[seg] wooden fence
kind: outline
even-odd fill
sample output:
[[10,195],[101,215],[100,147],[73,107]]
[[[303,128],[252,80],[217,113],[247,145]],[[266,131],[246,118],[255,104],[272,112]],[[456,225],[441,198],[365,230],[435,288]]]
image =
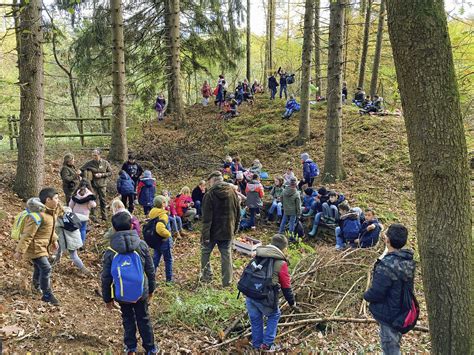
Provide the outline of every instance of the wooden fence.
[[[59,119],[45,118],[45,122],[60,122],[62,121],[79,122],[78,128],[79,132],[61,133],[46,133],[44,138],[80,138],[81,146],[85,146],[85,137],[90,137],[111,136],[111,133],[107,132],[84,132],[84,121],[107,121],[107,125],[110,132],[110,117],[104,116],[106,117],[88,118],[84,118],[68,117]],[[20,118],[13,115],[7,117],[9,137],[10,147],[11,151],[15,149],[15,142],[18,149],[19,128],[19,124]]]

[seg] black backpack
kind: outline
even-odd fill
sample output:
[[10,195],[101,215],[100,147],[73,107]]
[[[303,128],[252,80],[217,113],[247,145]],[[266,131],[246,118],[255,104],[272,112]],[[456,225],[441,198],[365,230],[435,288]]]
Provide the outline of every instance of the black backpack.
[[76,214],[72,212],[66,212],[63,216],[63,222],[64,226],[63,228],[68,231],[74,231],[80,228],[82,223]]
[[404,334],[408,332],[414,328],[416,324],[419,317],[420,311],[418,302],[411,288],[408,284],[408,282],[403,282],[402,288],[401,307],[401,312],[395,319],[392,323],[393,328],[394,328],[401,333]]
[[274,268],[274,258],[266,258],[256,257],[247,265],[237,285],[239,292],[252,299],[259,301],[264,305],[272,308],[273,309],[277,308],[278,302],[279,284],[274,285],[272,279]]
[[161,246],[161,242],[165,239],[158,235],[156,231],[156,227],[157,223],[163,223],[166,228],[166,223],[162,220],[158,218],[154,218],[145,223],[143,227],[142,232],[145,242],[147,243],[150,248],[157,249]]

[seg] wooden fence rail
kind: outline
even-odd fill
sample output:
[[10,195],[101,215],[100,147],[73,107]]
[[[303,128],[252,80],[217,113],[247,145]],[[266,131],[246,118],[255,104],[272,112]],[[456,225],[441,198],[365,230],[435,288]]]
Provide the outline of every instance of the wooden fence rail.
[[[95,118],[91,117],[78,118],[74,117],[64,117],[66,118],[57,119],[45,118],[44,121],[47,122],[62,122],[67,121],[76,122],[80,122],[80,132],[64,133],[46,133],[44,137],[47,138],[75,138],[80,137],[81,146],[85,146],[85,137],[90,137],[111,136],[111,133],[107,132],[84,132],[84,128],[83,125],[84,121],[107,121],[109,129],[110,131],[110,117],[99,117]],[[19,128],[19,124],[20,118],[13,115],[7,117],[9,137],[10,150],[15,150],[15,142],[18,149]]]

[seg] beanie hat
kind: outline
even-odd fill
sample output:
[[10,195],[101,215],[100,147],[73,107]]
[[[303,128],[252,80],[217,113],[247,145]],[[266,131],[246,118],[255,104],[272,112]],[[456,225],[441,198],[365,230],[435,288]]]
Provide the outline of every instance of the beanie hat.
[[236,174],[236,179],[239,180],[243,180],[244,176],[242,171],[238,171]]
[[209,180],[216,177],[222,177],[222,173],[219,171],[215,171],[213,172],[208,176],[208,180]]
[[319,189],[318,189],[317,193],[318,191],[318,195],[324,196],[327,195],[328,192],[326,188],[324,186],[322,187]]
[[304,191],[306,195],[311,196],[312,196],[312,195],[314,191],[312,188],[306,188],[308,189],[304,189],[306,190]]
[[297,185],[297,179],[294,177],[293,176],[290,180],[290,187],[296,187]]
[[308,153],[302,153],[301,156],[301,160],[304,161],[308,160],[310,157]]
[[144,173],[144,178],[151,178],[152,176],[152,174],[150,170],[145,170]]
[[74,159],[74,155],[72,153],[69,153],[65,154],[65,155],[63,159],[63,165],[66,165]]
[[271,244],[281,250],[284,250],[288,245],[288,241],[287,239],[284,235],[280,234],[276,234],[274,235],[273,235],[271,240]]
[[163,208],[163,206],[166,200],[165,196],[159,195],[153,198],[155,199],[153,201],[154,207],[161,208]]
[[101,155],[101,150],[99,148],[95,148],[92,152],[92,154],[97,155]]

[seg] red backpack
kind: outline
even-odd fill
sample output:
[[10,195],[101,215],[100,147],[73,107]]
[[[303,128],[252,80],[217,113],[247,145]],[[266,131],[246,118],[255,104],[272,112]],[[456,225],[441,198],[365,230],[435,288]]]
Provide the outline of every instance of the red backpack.
[[407,333],[415,327],[420,314],[420,310],[418,302],[413,292],[409,286],[408,282],[404,282],[402,287],[401,312],[395,319],[392,323],[393,328],[403,334]]

